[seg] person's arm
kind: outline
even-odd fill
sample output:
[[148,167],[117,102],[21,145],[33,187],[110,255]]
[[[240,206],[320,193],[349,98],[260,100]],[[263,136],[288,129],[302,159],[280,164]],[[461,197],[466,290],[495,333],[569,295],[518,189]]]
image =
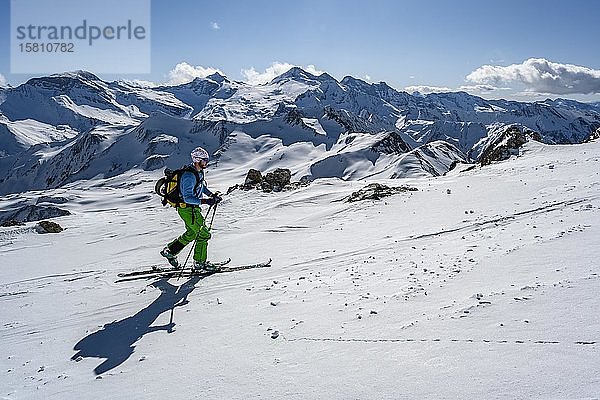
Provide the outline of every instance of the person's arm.
[[186,204],[195,205],[201,205],[201,199],[197,197],[194,192],[194,188],[196,183],[196,179],[193,173],[189,172],[186,172],[181,175],[180,189],[181,193],[183,199]]
[[203,186],[202,189],[202,193],[209,197],[213,197],[214,196],[212,192],[205,186]]

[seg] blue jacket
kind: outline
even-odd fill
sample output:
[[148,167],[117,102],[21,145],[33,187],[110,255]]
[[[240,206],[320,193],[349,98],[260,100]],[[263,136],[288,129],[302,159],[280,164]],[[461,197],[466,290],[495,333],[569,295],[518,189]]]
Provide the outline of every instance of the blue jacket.
[[213,193],[207,189],[206,184],[204,180],[204,175],[202,171],[198,172],[200,180],[201,181],[195,193],[194,188],[196,184],[196,178],[193,172],[186,171],[181,175],[180,188],[181,194],[185,203],[192,205],[200,205],[203,193],[207,196],[213,196]]

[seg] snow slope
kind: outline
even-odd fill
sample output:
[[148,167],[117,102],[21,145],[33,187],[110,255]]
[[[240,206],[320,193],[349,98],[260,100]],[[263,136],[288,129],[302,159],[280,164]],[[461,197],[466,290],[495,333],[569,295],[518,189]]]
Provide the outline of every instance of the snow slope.
[[13,122],[0,115],[0,141],[3,145],[0,149],[0,158],[5,158],[11,155],[15,155],[27,150],[31,147],[40,144],[44,144],[63,141],[72,139],[78,135],[78,132],[66,126],[54,126],[27,119]]
[[[41,195],[69,199],[63,206],[74,214],[54,219],[68,229],[56,235],[36,235],[32,222],[23,227],[0,228],[1,265],[0,270],[0,396],[10,399],[185,398],[225,399],[472,398],[597,398],[599,393],[600,271],[598,267],[600,226],[600,141],[585,144],[552,146],[531,142],[510,160],[471,170],[460,164],[444,176],[389,180],[342,181],[334,178],[320,179],[296,191],[272,193],[233,191],[218,209],[209,250],[211,259],[232,258],[234,264],[274,258],[270,268],[188,279],[154,279],[117,282],[117,273],[163,263],[157,252],[182,229],[173,209],[163,208],[151,193],[158,173],[136,169],[108,179],[97,178],[68,184],[64,188],[4,196],[0,201],[3,210],[25,201],[35,202]],[[235,165],[244,166],[243,144],[255,139],[240,133],[226,154],[239,156],[206,173],[209,187],[224,191],[239,180]],[[376,201],[345,203],[346,196],[372,182],[409,185],[418,189]],[[264,138],[263,145],[276,144],[275,138]]]

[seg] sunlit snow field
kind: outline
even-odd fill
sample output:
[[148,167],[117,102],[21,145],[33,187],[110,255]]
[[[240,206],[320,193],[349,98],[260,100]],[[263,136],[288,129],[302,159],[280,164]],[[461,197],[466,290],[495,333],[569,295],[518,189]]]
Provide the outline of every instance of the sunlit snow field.
[[[600,394],[600,266],[600,168],[600,141],[581,145],[549,146],[531,142],[508,161],[466,171],[462,164],[441,178],[343,181],[329,177],[293,191],[271,193],[234,191],[224,199],[216,214],[208,257],[214,261],[231,257],[233,265],[273,259],[272,267],[210,276],[175,279],[152,278],[118,282],[117,274],[164,263],[158,252],[183,229],[174,209],[163,207],[152,191],[159,174],[133,170],[113,179],[80,181],[58,189],[2,197],[0,207],[5,210],[26,199],[33,202],[42,195],[69,198],[64,207],[73,215],[52,219],[67,229],[59,234],[36,234],[32,222],[23,227],[0,228],[0,399],[129,398],[277,399],[552,398],[597,398]],[[372,182],[418,188],[377,201],[345,202],[347,196]],[[207,173],[208,187],[224,192],[241,179],[226,163]]]

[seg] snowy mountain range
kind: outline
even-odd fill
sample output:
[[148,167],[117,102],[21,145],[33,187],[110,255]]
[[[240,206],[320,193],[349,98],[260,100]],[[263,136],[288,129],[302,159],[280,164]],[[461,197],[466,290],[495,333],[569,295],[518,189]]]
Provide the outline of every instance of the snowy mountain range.
[[217,73],[179,86],[144,87],[125,81],[105,82],[90,72],[80,71],[31,79],[20,86],[4,88],[0,98],[0,188],[2,194],[57,187],[73,181],[99,176],[112,177],[133,169],[153,170],[186,163],[190,149],[198,145],[206,147],[215,156],[220,168],[236,170],[241,178],[249,168],[267,169],[279,167],[289,168],[295,178],[337,177],[342,179],[385,178],[437,175],[445,174],[456,162],[476,162],[488,145],[509,129],[536,132],[546,144],[582,143],[600,128],[600,103],[590,104],[567,100],[552,100],[530,103],[501,100],[487,100],[462,92],[421,95],[397,91],[383,82],[373,84],[348,76],[339,81],[326,73],[316,76],[296,66],[265,85],[254,85],[233,81]]

